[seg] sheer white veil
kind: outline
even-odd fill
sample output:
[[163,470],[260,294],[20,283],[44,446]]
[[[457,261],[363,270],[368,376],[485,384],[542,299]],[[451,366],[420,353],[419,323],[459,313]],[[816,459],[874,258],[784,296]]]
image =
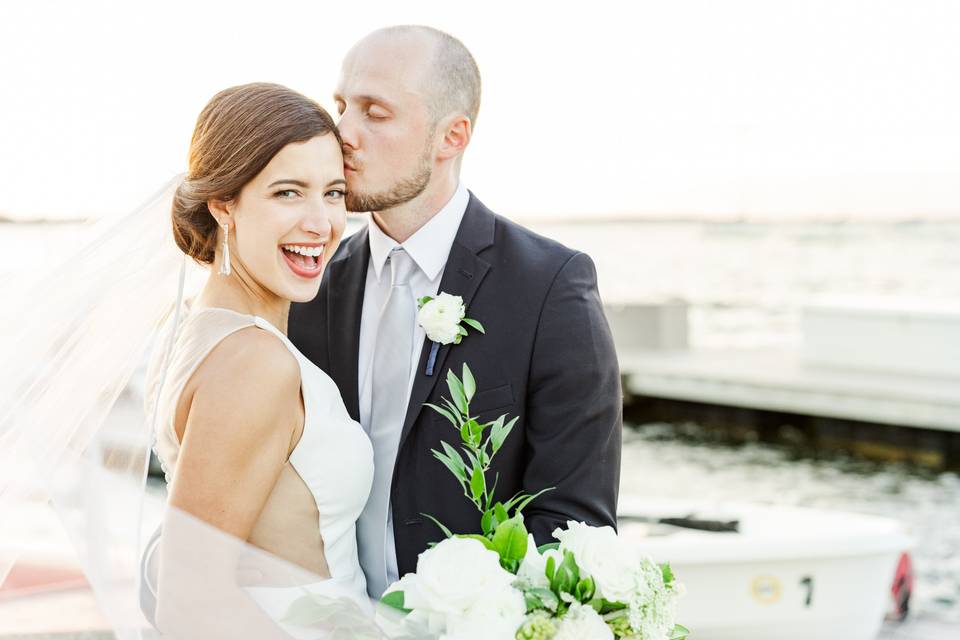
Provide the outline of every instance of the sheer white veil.
[[[198,290],[207,273],[185,257],[174,243],[170,213],[178,175],[134,212],[98,222],[65,258],[25,281],[0,283],[0,523],[12,521],[25,505],[50,502],[74,545],[99,607],[119,638],[166,637],[200,638],[381,637],[381,632],[370,622],[372,607],[308,587],[323,579],[166,506],[162,488],[145,490],[156,416],[151,399],[159,388],[142,389],[143,365],[149,353],[164,370],[182,314],[182,300]],[[306,598],[282,616],[281,625],[250,597],[248,586],[269,575],[272,584],[294,585]],[[159,612],[141,602],[144,549],[163,521],[159,570],[161,635],[150,621]],[[0,585],[17,561],[18,549],[0,549]],[[146,393],[144,410],[128,400]]]

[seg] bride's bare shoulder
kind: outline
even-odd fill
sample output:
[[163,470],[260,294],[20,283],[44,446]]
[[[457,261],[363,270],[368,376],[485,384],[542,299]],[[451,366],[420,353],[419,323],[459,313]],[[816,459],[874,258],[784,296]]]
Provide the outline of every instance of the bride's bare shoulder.
[[300,368],[295,357],[279,338],[268,331],[252,325],[234,332],[219,342],[210,352],[196,371],[196,388],[208,388],[212,390],[233,390],[235,394],[241,390],[259,391],[257,395],[262,396],[264,392],[299,389],[300,379]]
[[256,326],[252,325],[236,331],[219,342],[210,352],[191,377],[181,401],[191,423],[204,422],[203,417],[210,416],[219,418],[210,422],[220,425],[235,423],[231,418],[248,425],[254,431],[274,425],[296,425],[299,407],[300,381],[300,369],[296,358],[277,336]]

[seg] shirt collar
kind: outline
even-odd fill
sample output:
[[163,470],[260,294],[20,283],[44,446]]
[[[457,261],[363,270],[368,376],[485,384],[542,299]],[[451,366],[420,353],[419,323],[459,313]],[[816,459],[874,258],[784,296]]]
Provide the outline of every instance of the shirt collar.
[[[444,268],[469,201],[469,192],[461,181],[454,194],[444,207],[402,245],[404,249],[417,265],[430,280],[435,280]],[[383,232],[371,216],[368,225],[369,231],[368,235],[371,254],[371,261],[378,282],[389,253],[399,244]]]

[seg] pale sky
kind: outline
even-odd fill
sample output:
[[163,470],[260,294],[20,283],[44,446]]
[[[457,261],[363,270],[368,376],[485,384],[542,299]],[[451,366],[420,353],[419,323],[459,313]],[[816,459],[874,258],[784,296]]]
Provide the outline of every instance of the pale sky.
[[332,110],[331,94],[344,52],[368,31],[391,23],[423,23],[449,31],[464,41],[478,61],[485,84],[479,122],[464,165],[463,180],[491,208],[516,218],[635,215],[789,215],[926,216],[960,215],[960,2],[953,0],[675,0],[620,2],[472,2],[440,1],[270,2],[3,2],[0,15],[0,212],[16,216],[94,216],[130,210],[172,175],[185,169],[187,147],[195,118],[208,98],[227,86],[257,80],[279,82],[310,95]]

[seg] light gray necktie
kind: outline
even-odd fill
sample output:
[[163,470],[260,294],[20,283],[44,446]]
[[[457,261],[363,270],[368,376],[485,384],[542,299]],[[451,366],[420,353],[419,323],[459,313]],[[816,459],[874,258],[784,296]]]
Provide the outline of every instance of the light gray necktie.
[[400,436],[406,413],[416,308],[409,280],[417,266],[412,259],[400,246],[390,253],[391,289],[379,321],[373,359],[372,380],[372,403],[368,433],[374,448],[374,478],[370,496],[358,521],[359,559],[367,579],[367,588],[370,596],[379,599],[387,586],[386,549],[387,526],[392,478]]

